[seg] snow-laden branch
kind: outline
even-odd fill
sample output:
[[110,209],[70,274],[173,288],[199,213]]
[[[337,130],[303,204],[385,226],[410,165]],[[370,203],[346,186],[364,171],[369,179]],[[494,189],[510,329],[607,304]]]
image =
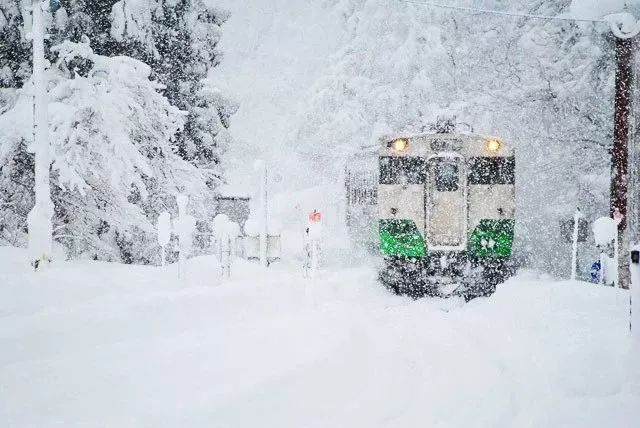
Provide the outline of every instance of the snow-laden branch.
[[605,21],[609,23],[612,31],[615,36],[622,39],[630,39],[636,36],[640,33],[640,22],[634,16],[629,13],[621,13],[611,14],[606,16]]

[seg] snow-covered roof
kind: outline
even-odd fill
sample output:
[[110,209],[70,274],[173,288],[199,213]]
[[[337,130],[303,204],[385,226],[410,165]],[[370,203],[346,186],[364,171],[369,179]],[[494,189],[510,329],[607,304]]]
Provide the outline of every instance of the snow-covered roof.
[[238,185],[224,184],[217,189],[220,197],[225,198],[238,198],[249,199],[251,194],[250,189],[246,186]]

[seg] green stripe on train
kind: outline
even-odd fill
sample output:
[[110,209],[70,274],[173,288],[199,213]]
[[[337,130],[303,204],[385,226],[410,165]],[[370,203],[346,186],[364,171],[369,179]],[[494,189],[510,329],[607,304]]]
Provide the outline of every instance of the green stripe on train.
[[469,238],[468,249],[469,254],[478,258],[507,258],[511,256],[513,247],[515,219],[482,219]]
[[426,248],[424,239],[413,220],[399,219],[384,219],[380,221],[379,229],[380,237],[380,247],[383,254],[389,256],[423,257],[426,256]]

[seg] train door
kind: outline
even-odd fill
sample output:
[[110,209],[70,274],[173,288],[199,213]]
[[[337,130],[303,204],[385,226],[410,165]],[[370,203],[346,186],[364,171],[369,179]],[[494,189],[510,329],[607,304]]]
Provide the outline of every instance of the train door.
[[466,183],[465,163],[463,157],[437,156],[429,159],[428,163],[427,198],[426,209],[427,225],[426,232],[428,250],[449,249],[458,249],[463,250],[466,246],[467,235],[466,226],[467,222]]

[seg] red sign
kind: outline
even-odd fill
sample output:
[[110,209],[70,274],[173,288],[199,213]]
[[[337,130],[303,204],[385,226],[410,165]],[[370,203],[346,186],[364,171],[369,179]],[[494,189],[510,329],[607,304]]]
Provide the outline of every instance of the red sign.
[[309,221],[314,223],[319,222],[321,221],[322,217],[321,213],[316,210],[315,210],[309,214]]

